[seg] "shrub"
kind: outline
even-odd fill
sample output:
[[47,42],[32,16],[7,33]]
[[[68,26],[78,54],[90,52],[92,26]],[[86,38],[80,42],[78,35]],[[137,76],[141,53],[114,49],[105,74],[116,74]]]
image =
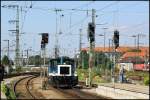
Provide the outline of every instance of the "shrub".
[[88,70],[86,69],[77,69],[77,73],[78,75],[79,81],[85,81],[85,79],[88,75]]
[[6,95],[7,99],[16,99],[16,98],[13,91],[9,88],[8,87],[8,86],[4,84],[4,81],[1,86],[1,88],[2,92]]
[[149,79],[149,77],[147,76],[148,77],[144,77],[144,83],[145,85],[149,85],[150,84]]
[[2,82],[1,87],[2,92],[5,93],[7,92],[7,89],[5,84],[3,83],[5,82]]
[[96,76],[93,78],[93,82],[96,83],[106,83],[107,81],[101,77],[100,76]]
[[16,68],[16,71],[17,73],[22,72],[22,68],[20,66]]

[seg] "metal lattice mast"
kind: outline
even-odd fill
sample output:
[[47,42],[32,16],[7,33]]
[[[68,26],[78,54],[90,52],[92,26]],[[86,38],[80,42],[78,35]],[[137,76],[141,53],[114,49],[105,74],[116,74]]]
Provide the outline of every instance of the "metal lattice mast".
[[56,27],[55,40],[55,57],[56,59],[59,55],[58,42],[58,38],[57,25],[58,27],[57,17],[58,11],[63,11],[60,9],[55,9],[56,15]]
[[16,45],[15,54],[16,52],[15,57],[15,64],[16,68],[20,66],[20,55],[19,42],[19,5],[4,5],[1,7],[6,8],[16,8],[16,20],[11,20],[8,22],[13,23],[15,22],[16,24],[16,29],[14,30],[8,30],[11,31],[16,34]]
[[16,63],[16,68],[20,66],[20,57],[19,53],[20,55],[19,42],[19,7],[20,6],[16,5],[17,10],[16,17],[16,51],[15,49],[16,53],[15,61]]
[[82,29],[79,29],[80,34],[79,35],[79,52],[81,52],[82,44]]

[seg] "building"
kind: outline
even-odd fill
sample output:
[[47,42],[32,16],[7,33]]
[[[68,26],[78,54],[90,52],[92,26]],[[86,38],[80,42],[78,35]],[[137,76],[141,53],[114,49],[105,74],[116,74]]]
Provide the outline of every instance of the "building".
[[[149,70],[149,63],[148,65],[149,61],[149,50],[150,49],[146,48],[142,47],[144,48],[140,48],[140,51],[137,51],[133,50],[133,49],[123,54],[120,61],[120,64],[123,62],[127,63],[132,63],[134,71],[135,70],[141,70],[141,71],[145,70]],[[130,65],[131,68],[131,64]]]
[[[129,71],[134,70],[144,70],[146,67],[146,70],[149,70],[149,47],[139,47],[139,50],[138,50],[133,47],[125,47],[121,46],[117,48],[116,52],[117,58],[116,56],[116,61],[118,64],[118,66],[116,67],[121,67],[122,66],[127,70]],[[113,58],[115,54],[113,49],[108,47],[105,47],[105,51],[103,47],[95,47],[94,50],[96,52],[101,52],[105,53],[106,56],[110,58],[110,60],[113,60]],[[88,48],[83,48],[81,49],[87,51],[90,49]],[[140,64],[142,65],[137,65]]]
[[118,65],[119,70],[122,66],[125,70],[129,71],[133,71],[134,67],[133,69],[134,62],[133,64],[133,60],[129,59],[120,59],[119,58]]

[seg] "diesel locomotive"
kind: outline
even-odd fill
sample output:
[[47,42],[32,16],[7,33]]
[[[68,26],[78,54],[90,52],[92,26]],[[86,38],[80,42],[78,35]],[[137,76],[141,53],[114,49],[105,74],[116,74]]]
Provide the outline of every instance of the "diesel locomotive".
[[52,59],[49,61],[48,72],[48,80],[49,84],[53,86],[54,87],[70,87],[70,88],[78,84],[78,78],[77,74],[75,70],[76,68],[75,69],[75,64],[74,59],[72,59],[68,57],[57,57],[59,58]]

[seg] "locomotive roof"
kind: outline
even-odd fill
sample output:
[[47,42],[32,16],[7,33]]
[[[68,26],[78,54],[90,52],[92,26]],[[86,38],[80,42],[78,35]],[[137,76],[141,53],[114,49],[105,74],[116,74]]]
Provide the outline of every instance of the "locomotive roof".
[[57,60],[61,60],[61,58],[64,60],[74,61],[74,59],[64,56],[63,57],[59,57],[50,59],[50,61]]

